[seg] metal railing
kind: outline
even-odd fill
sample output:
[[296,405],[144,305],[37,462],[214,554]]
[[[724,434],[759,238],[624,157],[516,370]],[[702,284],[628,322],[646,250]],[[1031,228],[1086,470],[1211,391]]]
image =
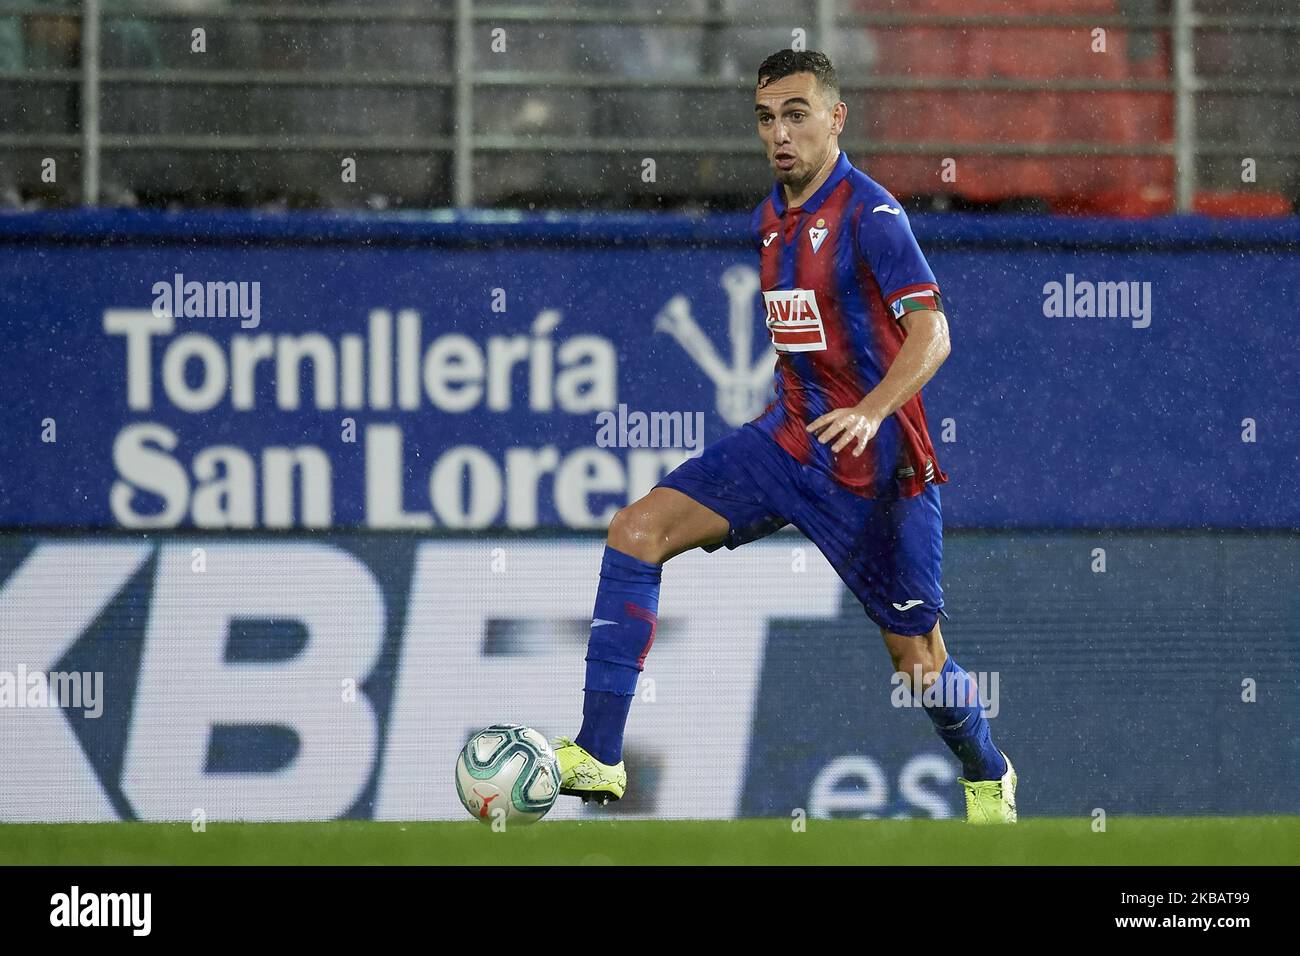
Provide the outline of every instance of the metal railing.
[[[567,91],[748,93],[753,80],[722,75],[597,75],[569,70],[485,70],[476,56],[476,30],[509,26],[634,27],[649,31],[677,28],[710,32],[763,29],[790,31],[794,18],[788,15],[739,15],[728,0],[712,0],[709,12],[487,4],[457,0],[400,7],[360,5],[238,5],[184,10],[151,4],[88,1],[64,6],[16,2],[0,4],[0,17],[80,18],[79,64],[73,69],[0,69],[0,90],[48,84],[79,87],[77,131],[18,133],[0,129],[0,149],[62,149],[80,152],[81,202],[92,206],[101,200],[103,154],[153,150],[186,153],[292,152],[329,153],[358,149],[373,153],[440,157],[450,165],[452,204],[467,208],[483,195],[476,180],[478,158],[495,155],[648,153],[740,156],[755,155],[754,139],[699,129],[689,136],[546,135],[479,129],[480,102],[496,93],[542,87]],[[1167,141],[1114,143],[1067,140],[1046,142],[876,141],[850,136],[842,144],[851,154],[953,156],[1165,157],[1172,161],[1175,208],[1190,211],[1198,186],[1198,162],[1211,157],[1265,156],[1289,160],[1300,158],[1300,143],[1262,137],[1251,143],[1207,141],[1198,136],[1198,100],[1206,94],[1291,96],[1300,91],[1300,81],[1283,77],[1237,79],[1197,75],[1197,31],[1300,33],[1300,15],[1215,15],[1197,12],[1193,0],[1168,0],[1167,13],[1136,15],[933,16],[895,12],[845,13],[843,0],[816,0],[808,6],[808,47],[825,49],[834,59],[846,31],[921,27],[937,30],[1110,29],[1168,36],[1171,68],[1167,77],[1112,80],[1067,77],[1041,81],[995,77],[969,79],[858,74],[843,77],[844,92],[1123,93],[1166,95],[1172,102],[1172,138]],[[105,68],[100,54],[104,22],[181,22],[366,26],[384,22],[439,33],[450,48],[450,70],[255,69],[251,70]],[[450,96],[453,116],[444,134],[407,136],[397,129],[377,136],[166,133],[123,133],[105,123],[105,92],[130,88],[182,89],[186,87],[441,91]]]

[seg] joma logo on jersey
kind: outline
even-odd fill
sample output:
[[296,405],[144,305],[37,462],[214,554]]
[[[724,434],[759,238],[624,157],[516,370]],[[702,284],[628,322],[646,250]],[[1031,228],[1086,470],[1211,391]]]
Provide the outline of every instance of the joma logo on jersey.
[[801,352],[827,349],[823,321],[818,307],[814,290],[806,289],[768,291],[763,292],[766,315],[766,324],[771,333],[773,345],[778,352]]

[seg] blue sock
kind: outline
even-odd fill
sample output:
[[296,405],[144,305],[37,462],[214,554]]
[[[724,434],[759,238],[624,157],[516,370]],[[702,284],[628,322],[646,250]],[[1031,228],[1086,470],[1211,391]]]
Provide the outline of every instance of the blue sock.
[[991,729],[982,709],[976,681],[949,656],[932,693],[938,697],[937,706],[925,706],[925,710],[935,724],[938,733],[962,764],[964,777],[972,781],[1000,779],[1006,771],[1006,761],[991,741]]
[[623,736],[636,685],[655,635],[662,566],[642,561],[605,545],[588,647],[582,726],[574,741],[604,764],[617,764],[622,758]]

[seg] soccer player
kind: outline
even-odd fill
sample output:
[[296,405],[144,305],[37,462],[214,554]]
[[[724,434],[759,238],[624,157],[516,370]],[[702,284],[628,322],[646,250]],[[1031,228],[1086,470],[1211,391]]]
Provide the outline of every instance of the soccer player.
[[938,286],[895,197],[851,164],[837,144],[848,114],[830,61],[821,52],[782,50],[759,65],[755,107],[757,128],[777,183],[750,218],[770,336],[777,355],[775,399],[762,414],[683,463],[642,498],[617,513],[608,530],[587,653],[582,727],[575,739],[556,738],[562,793],[605,802],[622,798],[628,783],[621,753],[625,725],[639,676],[654,639],[662,564],[685,550],[735,548],[793,523],[819,548],[879,628],[895,669],[920,699],[938,734],[962,764],[968,822],[1015,823],[1016,771],[993,742],[974,679],[948,656],[940,629],[942,526],[938,485],[946,482],[929,437],[920,391],[950,352],[948,329]]

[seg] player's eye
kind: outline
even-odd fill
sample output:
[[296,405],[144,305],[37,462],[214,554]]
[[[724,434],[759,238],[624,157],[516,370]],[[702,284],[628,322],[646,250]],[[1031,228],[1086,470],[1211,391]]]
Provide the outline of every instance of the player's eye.
[[801,122],[806,114],[801,111],[795,111],[788,115],[795,122]]

